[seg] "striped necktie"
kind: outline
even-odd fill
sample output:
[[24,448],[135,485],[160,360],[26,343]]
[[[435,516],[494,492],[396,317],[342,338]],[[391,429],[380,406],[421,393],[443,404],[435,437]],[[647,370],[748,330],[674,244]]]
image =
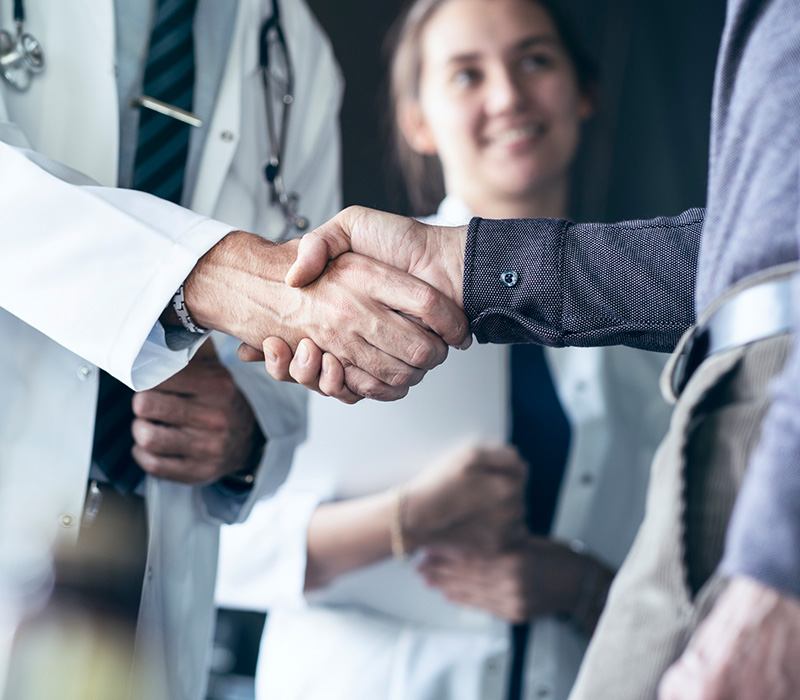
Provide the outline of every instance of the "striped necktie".
[[[143,83],[143,94],[191,112],[193,104],[194,72],[194,51],[192,25],[197,0],[158,0]],[[183,192],[184,176],[191,127],[169,116],[147,109],[141,109],[139,131],[133,178],[133,188],[179,203]]]
[[[143,83],[143,94],[187,110],[192,110],[194,79],[194,62],[192,24],[197,0],[158,0]],[[165,115],[143,108],[140,115],[139,132],[133,178],[133,187],[179,204],[182,194],[185,168],[188,151],[190,126]],[[119,492],[133,493],[145,474],[131,456],[133,441],[131,426],[134,416],[132,409],[133,390],[102,371],[100,383],[92,460]]]

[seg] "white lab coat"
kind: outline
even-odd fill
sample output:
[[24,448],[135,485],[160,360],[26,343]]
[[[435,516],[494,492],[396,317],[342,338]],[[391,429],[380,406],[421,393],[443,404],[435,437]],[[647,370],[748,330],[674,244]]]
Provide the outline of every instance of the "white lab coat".
[[[90,462],[99,365],[138,389],[150,388],[183,367],[195,348],[177,353],[167,350],[157,317],[200,256],[227,232],[239,228],[274,236],[284,228],[281,212],[269,206],[261,166],[270,157],[258,63],[258,33],[262,18],[272,14],[269,0],[240,0],[231,44],[196,179],[191,212],[145,194],[117,189],[119,118],[115,80],[114,0],[38,0],[26,2],[27,28],[42,42],[48,65],[26,94],[16,93],[0,80],[0,209],[3,213],[0,277],[0,503],[25,500],[25,524],[2,518],[3,535],[37,542],[75,538],[82,510]],[[146,486],[150,541],[138,636],[167,675],[169,700],[204,699],[213,619],[213,594],[220,523],[243,519],[256,499],[275,490],[285,477],[294,448],[305,432],[305,391],[269,380],[260,364],[246,365],[235,358],[236,340],[214,333],[218,353],[253,407],[269,443],[254,487],[246,499],[223,495],[216,486],[192,487],[148,478]],[[328,42],[301,0],[282,2],[283,22],[296,71],[295,97],[283,173],[288,188],[302,194],[302,212],[317,226],[339,210],[339,149],[338,114],[342,83]],[[0,4],[0,19],[9,29],[11,3]]]
[[[366,402],[347,408],[313,395],[309,403],[309,439],[299,448],[290,477],[272,501],[258,504],[248,523],[223,528],[217,600],[228,606],[268,610],[256,680],[257,700],[323,700],[386,698],[390,700],[503,700],[507,691],[509,645],[507,624],[479,611],[453,605],[426,588],[412,566],[387,560],[340,577],[324,590],[303,596],[308,522],[319,502],[370,494],[407,479],[466,438],[504,440],[508,434],[508,347],[485,345],[454,352],[400,403],[383,405]],[[576,539],[615,570],[621,564],[642,518],[651,457],[666,430],[670,412],[657,387],[666,356],[622,347],[544,349],[561,403],[570,420],[572,438],[553,525],[553,538],[569,542]],[[548,616],[533,622],[526,660],[523,697],[533,700],[565,700],[575,677],[588,640],[570,624]],[[463,224],[471,215],[460,201],[448,196],[437,213],[439,223]],[[264,543],[266,533],[278,531],[279,537]]]

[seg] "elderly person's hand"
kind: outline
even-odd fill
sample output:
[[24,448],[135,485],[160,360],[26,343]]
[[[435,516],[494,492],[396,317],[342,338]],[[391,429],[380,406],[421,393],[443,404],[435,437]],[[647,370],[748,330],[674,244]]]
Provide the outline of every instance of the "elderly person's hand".
[[[297,288],[310,284],[342,256],[353,251],[422,280],[462,309],[463,264],[467,227],[451,227],[431,226],[409,218],[360,207],[350,207],[300,240],[296,260],[286,276],[286,282]],[[294,348],[282,337],[268,337],[262,345],[263,355],[252,348],[242,348],[241,359],[254,360],[266,357],[266,370],[275,378],[282,381],[295,381],[311,389],[348,403],[354,403],[369,391],[376,392],[361,368],[352,366],[334,351],[309,337],[299,348]],[[455,333],[444,334],[429,320],[419,312],[409,314],[402,305],[394,307],[418,319],[438,333],[452,346],[467,347],[472,340],[465,325],[462,337]]]
[[247,401],[236,385],[227,369],[220,363],[211,340],[207,340],[183,370],[155,388],[135,394],[133,398],[134,421],[132,427],[135,443],[132,456],[146,472],[157,477],[190,484],[208,484],[231,474],[254,467],[264,443],[264,438]]
[[598,561],[563,544],[542,537],[528,536],[505,551],[486,553],[457,548],[436,548],[428,551],[418,568],[428,584],[440,590],[452,602],[477,607],[514,623],[521,623],[545,614],[559,614],[569,617],[588,634],[592,633],[602,610],[613,575],[611,571]]
[[659,700],[796,700],[800,695],[800,601],[746,577],[733,577],[704,624],[699,627],[682,656],[665,674],[659,689]]
[[288,269],[297,260],[298,241],[276,245],[246,232],[232,232],[205,254],[188,276],[184,285],[186,307],[197,325],[222,331],[243,340],[242,359],[260,359],[264,338],[278,337],[292,353],[303,338],[307,338],[323,351],[331,354],[348,374],[348,382],[358,395],[390,401],[401,397],[431,369],[445,360],[449,344],[461,346],[469,340],[468,322],[459,304],[431,285],[393,266],[353,253],[341,254],[324,267],[324,274],[298,289],[284,283]]

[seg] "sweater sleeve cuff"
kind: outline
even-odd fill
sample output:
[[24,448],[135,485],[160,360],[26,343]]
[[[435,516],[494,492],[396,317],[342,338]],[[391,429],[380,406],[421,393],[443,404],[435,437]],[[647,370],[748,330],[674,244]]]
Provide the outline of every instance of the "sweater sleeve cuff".
[[483,343],[537,342],[548,345],[562,345],[562,286],[560,278],[563,234],[568,222],[562,220],[542,219],[514,220],[492,220],[473,218],[469,223],[465,254],[463,297],[464,308],[476,338]]

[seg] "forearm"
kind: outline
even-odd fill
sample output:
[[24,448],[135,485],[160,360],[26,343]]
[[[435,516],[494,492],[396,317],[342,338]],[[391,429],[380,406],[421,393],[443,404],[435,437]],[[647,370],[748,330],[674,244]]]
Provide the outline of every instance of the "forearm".
[[307,538],[307,561],[305,589],[310,590],[324,586],[340,575],[350,572],[389,557],[392,553],[391,534],[391,524],[398,506],[396,492],[386,491],[374,495],[319,505],[310,521]]
[[[4,212],[3,254],[0,258],[0,306],[68,349],[138,389],[150,388],[186,365],[185,356],[154,345],[152,333],[165,306],[200,257],[229,231],[230,227],[145,194],[90,184],[86,177],[62,167],[45,169],[32,154],[0,144],[0,203]],[[145,361],[140,356],[149,348]]]

